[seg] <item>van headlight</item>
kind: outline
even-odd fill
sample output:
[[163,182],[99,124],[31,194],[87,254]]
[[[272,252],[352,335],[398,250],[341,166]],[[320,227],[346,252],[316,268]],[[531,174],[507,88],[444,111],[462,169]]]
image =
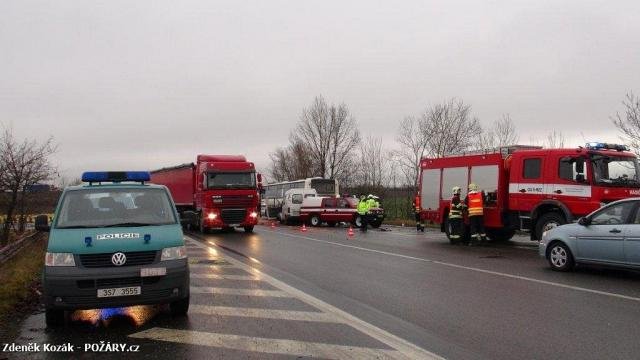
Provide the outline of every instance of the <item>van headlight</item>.
[[72,253],[53,253],[47,252],[45,256],[45,266],[64,266],[71,267],[75,266],[74,257]]
[[161,257],[161,261],[172,260],[183,259],[187,257],[186,253],[186,249],[185,246],[180,246],[176,247],[164,248],[162,251]]

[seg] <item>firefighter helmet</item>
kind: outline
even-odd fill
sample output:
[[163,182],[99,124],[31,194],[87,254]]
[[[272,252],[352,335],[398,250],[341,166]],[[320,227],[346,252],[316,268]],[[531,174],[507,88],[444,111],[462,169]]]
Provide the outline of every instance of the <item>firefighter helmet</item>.
[[472,183],[470,184],[469,185],[469,191],[477,191],[475,192],[479,191],[479,186],[477,184],[473,183]]
[[461,192],[461,188],[458,186],[454,186],[452,189],[452,194],[455,195],[459,195]]

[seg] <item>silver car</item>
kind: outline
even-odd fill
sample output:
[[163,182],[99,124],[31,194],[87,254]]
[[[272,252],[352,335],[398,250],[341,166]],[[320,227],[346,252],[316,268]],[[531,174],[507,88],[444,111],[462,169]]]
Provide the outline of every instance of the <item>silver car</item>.
[[638,209],[640,205],[640,198],[631,198],[610,203],[582,218],[576,223],[559,226],[543,233],[542,239],[539,244],[539,254],[547,259],[552,269],[559,271],[570,271],[576,263],[581,264],[593,264],[633,268],[640,268],[640,213]]

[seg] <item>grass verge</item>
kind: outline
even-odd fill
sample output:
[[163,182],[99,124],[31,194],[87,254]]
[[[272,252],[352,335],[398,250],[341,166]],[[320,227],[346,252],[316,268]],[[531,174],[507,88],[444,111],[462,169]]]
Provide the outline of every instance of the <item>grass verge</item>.
[[37,239],[23,249],[11,259],[4,264],[0,266],[0,309],[0,327],[4,328],[7,322],[15,322],[16,312],[23,313],[24,311],[38,305],[40,301],[40,279],[46,248],[46,242],[42,236],[36,235]]

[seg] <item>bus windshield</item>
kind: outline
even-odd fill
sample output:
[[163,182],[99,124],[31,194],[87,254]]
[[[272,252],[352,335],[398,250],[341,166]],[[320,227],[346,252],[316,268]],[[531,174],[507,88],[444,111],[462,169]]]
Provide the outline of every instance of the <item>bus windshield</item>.
[[162,189],[145,189],[141,188],[135,189],[104,189],[97,188],[91,189],[72,190],[66,193],[62,200],[59,215],[56,220],[56,229],[68,228],[125,227],[176,224],[177,220],[174,214],[173,207],[169,199],[167,192]]
[[607,156],[598,154],[590,156],[593,170],[594,181],[596,184],[613,186],[630,187],[640,187],[640,183],[638,175],[638,164],[637,159],[629,157],[611,156]]
[[336,195],[335,192],[336,192],[335,185],[336,181],[331,179],[311,179],[310,187],[316,191],[319,196],[329,196]]
[[227,173],[221,172],[210,172],[207,176],[207,188],[212,189],[252,189],[256,187],[255,180],[255,172],[231,172]]

